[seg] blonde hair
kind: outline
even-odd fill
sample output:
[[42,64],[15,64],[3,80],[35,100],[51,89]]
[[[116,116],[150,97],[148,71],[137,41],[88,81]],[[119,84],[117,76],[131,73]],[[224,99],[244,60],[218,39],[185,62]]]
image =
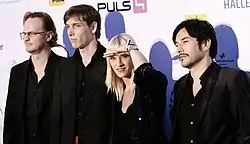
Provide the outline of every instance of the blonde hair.
[[[107,74],[105,83],[106,83],[108,90],[109,91],[114,92],[117,98],[117,101],[121,101],[122,99],[125,87],[125,85],[122,79],[117,76],[113,70],[110,64],[110,57],[106,57],[107,63]],[[126,48],[128,46],[127,44],[129,40],[133,45],[134,47],[138,47],[137,46],[134,39],[129,34],[123,33],[115,36],[111,39],[107,48],[107,52],[110,51],[116,51],[114,50],[122,47]],[[133,70],[131,75],[133,79],[134,74]]]

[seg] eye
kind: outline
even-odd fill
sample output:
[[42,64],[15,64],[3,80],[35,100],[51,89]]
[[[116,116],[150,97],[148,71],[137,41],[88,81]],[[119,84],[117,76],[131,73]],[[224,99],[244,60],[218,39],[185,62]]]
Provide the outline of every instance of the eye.
[[117,58],[114,57],[110,57],[110,60],[115,60]]
[[28,37],[29,36],[33,36],[37,34],[34,32],[27,32]]
[[75,28],[80,28],[81,26],[81,24],[76,24],[72,27]]
[[122,58],[126,58],[130,56],[127,54],[122,54],[121,56]]

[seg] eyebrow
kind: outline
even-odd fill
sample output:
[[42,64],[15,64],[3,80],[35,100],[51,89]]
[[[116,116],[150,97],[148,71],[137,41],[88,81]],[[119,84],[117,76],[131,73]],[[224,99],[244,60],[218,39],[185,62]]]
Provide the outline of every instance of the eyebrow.
[[125,52],[122,52],[117,54],[120,56],[129,55],[129,54]]
[[109,57],[119,56],[130,55],[128,53],[124,52],[117,52],[112,55]]
[[180,40],[182,41],[186,39],[189,39],[189,37],[185,37]]
[[[184,37],[180,40],[182,41],[190,38],[188,37]],[[175,41],[175,43],[173,44],[175,44],[179,43]]]
[[66,26],[79,24],[83,24],[80,22],[73,22],[75,23],[67,24],[66,25]]

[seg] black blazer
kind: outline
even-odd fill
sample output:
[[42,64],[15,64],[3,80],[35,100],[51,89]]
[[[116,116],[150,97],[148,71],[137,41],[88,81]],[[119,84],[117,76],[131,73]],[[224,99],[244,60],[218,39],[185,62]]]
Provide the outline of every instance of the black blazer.
[[[108,97],[107,90],[105,83],[106,73],[106,60],[102,57],[104,52],[105,52],[105,48],[99,44],[98,45],[99,53],[101,50],[101,61],[98,62],[104,63],[95,72],[96,76],[93,80],[93,84],[89,85],[85,84],[85,89],[92,89],[91,95],[84,96],[84,100],[82,112],[84,113],[83,122],[80,124],[84,126],[78,134],[80,142],[86,144],[106,144],[110,142],[111,136],[111,126],[112,122],[111,117],[111,97]],[[54,129],[57,135],[58,139],[55,139],[56,143],[58,142],[62,144],[74,144],[75,137],[79,127],[76,127],[77,117],[78,116],[76,107],[78,99],[77,98],[80,94],[80,88],[81,84],[80,79],[83,65],[81,61],[80,62],[75,60],[74,56],[72,58],[61,63],[57,72],[56,79],[61,83],[55,87],[54,91],[57,97],[54,103],[53,113],[61,115],[55,116],[56,122],[53,126],[58,127]],[[76,50],[75,55],[80,56],[79,50]]]
[[[134,125],[128,133],[127,139],[129,140],[129,144],[166,144],[167,142],[164,132],[163,124],[164,116],[166,105],[166,96],[167,80],[166,76],[162,73],[154,69],[150,63],[144,63],[135,70],[134,83],[136,84],[135,95],[133,103],[136,113],[136,120],[133,121]],[[116,132],[114,128],[113,135],[114,135],[113,140],[113,144],[118,144],[116,141]],[[115,117],[115,113],[113,113],[113,118]],[[112,96],[115,97],[115,95]]]
[[[8,90],[7,100],[6,102],[4,122],[3,137],[3,144],[24,144],[24,108],[26,93],[26,88],[28,72],[28,65],[32,61],[28,60],[13,67],[12,67],[10,75]],[[47,74],[44,80],[46,84],[43,88],[43,96],[46,97],[53,97],[52,93],[54,84],[54,76],[56,69],[57,65],[61,59],[64,59],[62,57],[58,56],[52,52],[51,53],[51,57],[50,55],[48,64],[51,69],[51,72]],[[50,114],[46,114],[46,117],[41,117],[40,119],[39,140],[41,144],[46,142],[47,144],[50,137],[50,126],[49,124],[51,123]]]
[[[217,64],[213,62],[212,65],[212,71],[205,86],[205,94],[202,98],[202,106],[199,113],[198,128],[196,137],[198,138],[197,144],[250,144],[250,112],[249,114],[250,106],[250,81],[248,77],[245,72],[229,68],[222,68]],[[183,95],[186,86],[187,74],[180,79],[176,83],[173,90],[174,98],[174,118],[173,135],[172,144],[177,144],[176,141],[178,138],[176,135],[176,126],[180,103],[181,103]]]

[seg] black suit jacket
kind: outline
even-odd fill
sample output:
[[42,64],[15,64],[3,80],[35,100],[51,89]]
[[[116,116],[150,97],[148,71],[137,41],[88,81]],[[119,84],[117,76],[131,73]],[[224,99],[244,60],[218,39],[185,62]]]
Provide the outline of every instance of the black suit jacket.
[[[26,99],[26,88],[28,72],[28,65],[32,61],[28,60],[13,67],[12,67],[10,75],[9,83],[8,92],[5,110],[4,124],[3,137],[3,144],[24,144],[25,139],[24,136],[24,110],[25,112],[24,106]],[[54,76],[56,69],[57,65],[61,59],[64,59],[62,57],[58,56],[52,52],[50,57],[52,57],[48,59],[52,61],[48,63],[48,64],[51,69],[50,73],[46,74],[44,81],[46,84],[43,88],[43,97],[51,97],[54,95],[52,94],[54,83]],[[50,118],[50,114],[46,114],[46,117],[42,117],[40,118],[40,122],[39,124],[41,128],[39,131],[39,137],[41,144],[45,141],[47,143],[51,136],[50,129],[50,123],[52,123],[51,119]]]
[[[79,139],[81,143],[88,144],[104,144],[109,143],[111,134],[111,127],[112,121],[111,112],[111,97],[108,97],[107,90],[105,85],[106,69],[106,60],[101,56],[102,60],[99,62],[104,63],[94,72],[96,76],[93,80],[93,83],[90,85],[85,84],[85,89],[89,90],[90,88],[92,94],[84,95],[83,109],[82,110],[83,116],[83,120],[81,124],[84,127],[78,133]],[[54,126],[58,126],[55,130],[58,136],[57,143],[59,140],[61,144],[74,144],[75,137],[79,127],[76,127],[77,118],[78,116],[76,107],[79,95],[81,95],[80,91],[81,83],[80,79],[83,65],[81,61],[76,61],[73,57],[72,59],[66,60],[60,65],[56,75],[59,82],[60,80],[60,85],[57,85],[54,90],[57,96],[58,101],[54,100],[54,107],[53,109],[55,114],[61,113],[57,116],[54,117],[57,121]],[[98,47],[102,54],[105,52],[105,48],[99,44]],[[79,56],[79,49],[75,51]]]
[[[213,69],[211,73],[205,86],[205,93],[202,99],[202,106],[198,114],[199,118],[198,123],[198,129],[196,137],[198,138],[197,144],[250,144],[250,112],[249,114],[250,106],[250,81],[248,77],[245,72],[229,68],[222,68],[214,62],[212,70]],[[188,75],[184,76],[176,82],[173,93],[174,95],[174,119],[173,136],[172,143],[177,144],[176,141],[178,138],[176,134],[176,126],[179,109],[182,100],[186,85],[187,76]]]

